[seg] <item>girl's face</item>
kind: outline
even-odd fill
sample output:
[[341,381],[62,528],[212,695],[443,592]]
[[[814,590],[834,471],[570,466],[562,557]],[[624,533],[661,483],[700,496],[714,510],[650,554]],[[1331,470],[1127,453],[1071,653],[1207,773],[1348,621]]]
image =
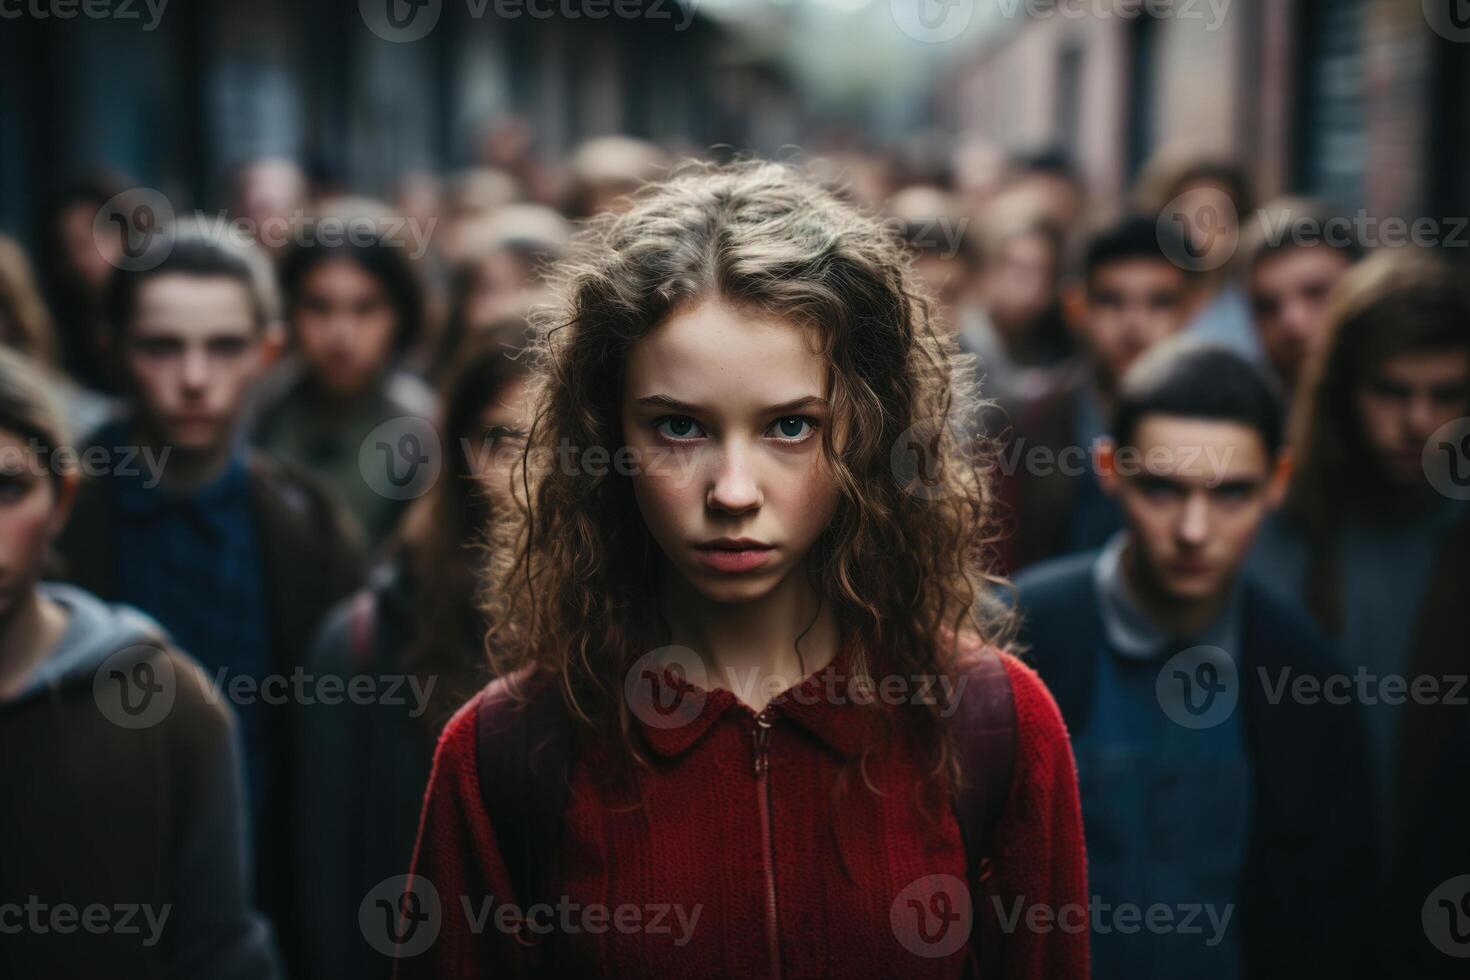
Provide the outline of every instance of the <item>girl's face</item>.
[[765,596],[799,566],[834,514],[839,496],[835,479],[823,456],[820,428],[833,423],[825,400],[826,364],[810,347],[807,334],[794,325],[708,300],[679,311],[632,347],[627,360],[621,414],[627,449],[611,465],[629,473],[644,521],[672,567],[710,601],[749,602]]
[[293,315],[295,334],[301,355],[322,387],[337,397],[349,397],[367,389],[388,366],[398,325],[396,312],[386,288],[366,270],[347,258],[335,258],[320,262],[305,275]]
[[36,582],[47,546],[64,524],[67,509],[58,499],[57,485],[44,461],[31,452],[27,439],[0,427],[0,618],[5,617]]

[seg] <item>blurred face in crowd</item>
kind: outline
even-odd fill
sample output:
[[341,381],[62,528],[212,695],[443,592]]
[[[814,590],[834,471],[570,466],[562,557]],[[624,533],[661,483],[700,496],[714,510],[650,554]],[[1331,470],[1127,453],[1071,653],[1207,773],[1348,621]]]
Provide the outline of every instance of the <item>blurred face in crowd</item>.
[[0,427],[0,623],[14,609],[17,601],[25,596],[38,580],[48,545],[63,528],[76,483],[76,475],[70,474],[60,481],[52,477],[47,461],[37,458],[22,435]]
[[290,161],[282,159],[258,160],[245,168],[238,174],[232,211],[250,224],[252,233],[266,246],[280,248],[291,239],[287,232],[295,213],[304,207],[307,191],[307,181],[300,168]]
[[621,416],[625,442],[638,462],[632,481],[637,502],[648,529],[675,571],[710,602],[745,603],[762,598],[801,569],[807,554],[834,514],[839,497],[835,479],[824,458],[820,428],[832,423],[825,399],[826,366],[806,332],[791,324],[708,301],[682,309],[634,345],[627,358]]
[[465,302],[465,322],[472,329],[486,327],[515,312],[531,281],[531,268],[511,250],[499,249],[482,258],[473,268]]
[[1439,427],[1470,413],[1470,350],[1411,350],[1386,359],[1369,369],[1369,375],[1354,392],[1367,447],[1382,473],[1398,486],[1407,488],[1425,485],[1422,456],[1427,441]]
[[94,224],[99,206],[82,200],[65,206],[58,216],[60,240],[68,263],[91,291],[101,291],[121,255],[121,240],[109,235],[94,236]]
[[1074,228],[1082,219],[1085,204],[1082,191],[1076,182],[1060,173],[1037,172],[1022,175],[1004,192],[1005,197],[1023,201],[1057,227],[1064,229]]
[[1133,436],[1135,455],[1127,459],[1120,450],[1114,456],[1116,472],[1104,474],[1103,485],[1121,504],[1138,559],[1138,568],[1155,592],[1183,602],[1217,597],[1227,589],[1244,561],[1250,545],[1269,508],[1278,504],[1285,487],[1259,433],[1248,425],[1230,421],[1196,419],[1157,414],[1143,417]]
[[292,316],[295,338],[301,355],[317,383],[327,394],[344,399],[361,393],[372,387],[389,365],[399,319],[388,292],[381,282],[358,264],[346,258],[334,258],[318,263],[304,276]]
[[1199,179],[1183,183],[1170,203],[1170,213],[1179,217],[1179,226],[1187,238],[1190,253],[1198,258],[1208,256],[1220,248],[1232,248],[1239,239],[1240,203],[1234,199],[1232,188],[1224,182],[1211,179]]
[[1091,273],[1080,319],[1080,332],[1100,371],[1104,383],[1110,388],[1140,354],[1183,328],[1186,318],[1186,285],[1184,272],[1167,260],[1146,257],[1124,259],[1099,266]]
[[142,284],[121,354],[124,371],[138,402],[138,418],[161,443],[184,453],[218,451],[228,440],[248,394],[275,349],[257,320],[248,286],[232,277],[164,274]]
[[513,466],[522,459],[531,413],[529,385],[523,380],[514,380],[503,386],[492,401],[486,405],[479,420],[482,436],[479,446],[468,456],[471,469],[490,507],[491,514],[504,513],[515,500],[521,499],[520,487],[512,484]]
[[1021,332],[1045,313],[1055,300],[1058,260],[1053,244],[1045,235],[1033,232],[1023,232],[1006,238],[985,268],[981,287],[990,316],[997,327],[1008,334]]
[[1289,248],[1265,254],[1252,271],[1249,284],[1256,328],[1267,357],[1278,375],[1293,386],[1300,380],[1301,372],[1320,340],[1327,301],[1333,288],[1352,262],[1346,253],[1326,245],[1316,244]]

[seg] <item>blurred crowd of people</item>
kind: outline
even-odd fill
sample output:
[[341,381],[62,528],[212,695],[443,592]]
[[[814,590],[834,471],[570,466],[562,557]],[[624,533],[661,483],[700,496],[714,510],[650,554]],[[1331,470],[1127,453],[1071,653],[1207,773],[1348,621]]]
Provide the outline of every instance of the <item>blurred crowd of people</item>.
[[[74,964],[71,975],[262,976],[281,963],[297,976],[379,976],[388,964],[359,924],[365,895],[407,869],[437,733],[458,705],[487,681],[477,592],[482,530],[509,501],[508,475],[527,434],[532,313],[582,217],[614,209],[673,162],[661,148],[625,136],[592,139],[563,162],[537,158],[529,134],[513,127],[489,145],[484,166],[448,175],[407,173],[386,202],[285,159],[256,160],[232,173],[225,213],[263,240],[248,248],[211,237],[209,222],[181,218],[162,259],[143,267],[97,228],[127,181],[93,176],[52,198],[33,229],[34,250],[0,235],[0,549],[0,729],[7,744],[66,743],[50,764],[7,752],[0,838],[7,839],[6,892],[158,897],[176,910],[162,943],[119,951],[113,937],[27,933],[25,965]],[[1240,164],[1211,156],[1160,156],[1127,200],[1099,201],[1061,152],[1013,156],[970,141],[929,167],[895,155],[841,151],[813,158],[811,169],[900,228],[942,323],[972,360],[985,405],[973,433],[996,447],[995,491],[1010,530],[994,547],[996,573],[1015,579],[1026,652],[1058,699],[1078,757],[1092,893],[1112,902],[1240,908],[1223,944],[1188,935],[1093,935],[1097,977],[1242,976],[1242,963],[1341,975],[1431,977],[1443,964],[1420,911],[1437,884],[1470,866],[1461,828],[1470,714],[1452,680],[1467,673],[1458,617],[1470,572],[1470,300],[1453,265],[1421,248],[1379,249],[1317,235],[1333,210],[1309,200],[1256,201]],[[1174,721],[1155,678],[1168,656],[1202,648],[1228,656],[1182,664],[1185,717]],[[1231,675],[1241,707],[1217,724],[1190,726],[1196,700]],[[1294,682],[1372,676],[1377,693],[1307,703]],[[83,471],[32,476],[8,461],[38,444],[54,457],[70,446]],[[93,676],[111,667],[124,724],[98,722]],[[167,718],[144,728],[149,684],[173,676]],[[261,680],[304,673],[316,695],[273,697]],[[1384,696],[1390,680],[1438,679],[1435,698]],[[18,503],[35,480],[55,484],[48,507],[21,514]],[[337,239],[312,233],[331,217],[374,230]],[[39,576],[65,624],[22,587]],[[369,693],[326,703],[325,678]],[[298,229],[285,244],[257,232],[272,226]],[[1264,710],[1273,692],[1300,710]]]

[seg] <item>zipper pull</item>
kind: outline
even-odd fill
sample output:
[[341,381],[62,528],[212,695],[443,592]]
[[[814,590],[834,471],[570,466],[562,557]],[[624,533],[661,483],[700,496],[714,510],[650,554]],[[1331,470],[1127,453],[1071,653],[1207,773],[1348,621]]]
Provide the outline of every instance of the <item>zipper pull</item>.
[[765,775],[769,768],[769,756],[768,747],[773,718],[773,711],[769,705],[756,716],[756,726],[752,733],[754,752],[754,775],[759,778]]

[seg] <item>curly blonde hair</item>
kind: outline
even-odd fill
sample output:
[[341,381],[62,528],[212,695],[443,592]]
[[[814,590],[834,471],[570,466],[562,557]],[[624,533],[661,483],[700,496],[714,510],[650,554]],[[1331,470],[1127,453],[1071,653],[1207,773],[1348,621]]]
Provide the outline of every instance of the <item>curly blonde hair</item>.
[[[972,373],[949,333],[936,329],[899,234],[879,218],[862,212],[793,166],[757,161],[720,165],[690,162],[636,194],[627,213],[601,215],[585,227],[555,274],[554,303],[540,312],[533,386],[534,418],[516,475],[523,508],[495,528],[486,590],[487,652],[497,674],[554,677],[575,720],[642,760],[623,695],[625,673],[637,657],[658,646],[656,597],[665,563],[641,517],[627,475],[574,473],[546,463],[560,446],[622,448],[620,405],[627,352],[677,310],[709,298],[810,330],[828,367],[826,397],[840,425],[822,426],[822,450],[835,475],[840,497],[835,514],[807,557],[812,584],[854,646],[853,673],[944,676],[968,650],[1009,642],[1011,618],[991,597],[998,580],[987,573],[994,541],[994,447],[976,431]],[[911,705],[897,726],[926,752],[934,773],[954,771],[941,705]],[[918,471],[908,472],[909,450],[918,449]],[[832,430],[847,433],[839,448]]]

